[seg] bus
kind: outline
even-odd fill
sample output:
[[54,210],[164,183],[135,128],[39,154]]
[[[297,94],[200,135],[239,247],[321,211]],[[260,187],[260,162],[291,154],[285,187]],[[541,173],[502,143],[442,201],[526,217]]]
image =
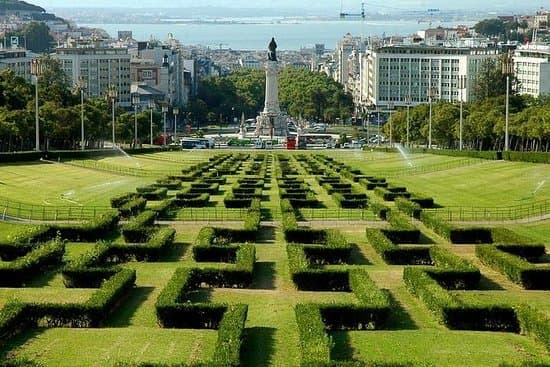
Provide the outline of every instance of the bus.
[[338,135],[330,134],[324,134],[307,133],[296,136],[296,146],[300,149],[313,149],[334,148],[338,139]]
[[181,148],[184,149],[207,149],[214,148],[215,144],[214,139],[204,138],[183,138],[181,139],[180,140]]

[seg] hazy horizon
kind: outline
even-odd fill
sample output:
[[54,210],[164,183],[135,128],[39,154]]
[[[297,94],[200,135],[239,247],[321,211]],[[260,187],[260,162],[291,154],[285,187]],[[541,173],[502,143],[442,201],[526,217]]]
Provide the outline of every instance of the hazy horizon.
[[[175,2],[171,0],[150,0],[142,1],[137,4],[132,0],[119,0],[114,5],[112,0],[96,0],[92,2],[76,2],[72,0],[26,0],[30,3],[43,7],[47,10],[58,8],[160,8],[213,7],[242,8],[247,9],[256,8],[260,9],[279,8],[327,12],[340,11],[341,6],[345,11],[360,11],[361,1],[339,0],[303,0],[298,3],[294,0],[279,0],[275,6],[271,0],[257,0],[253,2],[240,0],[208,0],[198,3],[193,0],[182,0]],[[365,3],[367,13],[396,12],[411,10],[426,10],[432,8],[437,8],[443,11],[462,10],[477,10],[495,11],[518,10],[531,11],[543,7],[547,9],[550,8],[550,0],[535,0],[528,5],[519,3],[515,0],[488,0],[484,1],[474,0],[463,0],[459,2],[452,0],[393,0],[390,7],[386,2],[379,0]]]

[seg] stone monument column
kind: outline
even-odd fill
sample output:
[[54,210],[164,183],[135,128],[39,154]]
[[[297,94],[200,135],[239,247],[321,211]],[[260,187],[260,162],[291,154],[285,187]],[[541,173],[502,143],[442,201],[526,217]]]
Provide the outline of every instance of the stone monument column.
[[279,69],[278,62],[269,60],[265,64],[266,76],[265,101],[264,111],[262,112],[269,114],[280,114],[279,100],[278,97],[278,73]]
[[268,59],[265,64],[266,76],[265,99],[264,109],[257,118],[255,136],[280,136],[287,136],[287,132],[286,117],[281,112],[279,104],[278,91],[278,78],[279,66],[276,54],[277,45],[273,37],[268,48]]

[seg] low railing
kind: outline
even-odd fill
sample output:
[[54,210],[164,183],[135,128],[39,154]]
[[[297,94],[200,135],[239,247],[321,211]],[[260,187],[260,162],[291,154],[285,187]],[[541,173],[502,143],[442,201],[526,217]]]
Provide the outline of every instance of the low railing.
[[6,220],[13,219],[35,221],[82,221],[92,219],[99,215],[112,210],[111,208],[98,206],[74,206],[58,207],[38,205],[29,204],[11,201],[4,199],[0,199],[0,220]]
[[448,207],[437,209],[425,209],[429,212],[451,222],[474,222],[497,221],[526,220],[538,220],[550,215],[550,200],[546,200],[537,202],[506,207]]

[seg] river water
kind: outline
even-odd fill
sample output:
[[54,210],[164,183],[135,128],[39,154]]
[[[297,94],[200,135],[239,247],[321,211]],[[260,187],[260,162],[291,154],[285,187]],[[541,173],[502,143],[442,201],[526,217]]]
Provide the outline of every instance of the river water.
[[[298,50],[303,47],[312,47],[317,43],[324,44],[329,49],[336,49],[337,42],[347,33],[357,36],[371,37],[376,36],[409,35],[429,26],[425,23],[419,23],[414,20],[379,20],[375,21],[347,20],[305,20],[241,21],[237,20],[232,23],[226,22],[205,22],[201,23],[185,22],[160,23],[156,24],[80,24],[88,27],[105,29],[111,36],[116,37],[118,30],[133,31],[133,39],[142,40],[156,39],[165,41],[170,33],[185,45],[202,45],[214,48],[222,47],[237,50],[260,50],[265,49],[271,37],[275,37],[280,50]],[[440,22],[432,26],[448,27],[457,26],[458,22],[448,23]],[[460,24],[472,25],[474,22],[461,22]]]

